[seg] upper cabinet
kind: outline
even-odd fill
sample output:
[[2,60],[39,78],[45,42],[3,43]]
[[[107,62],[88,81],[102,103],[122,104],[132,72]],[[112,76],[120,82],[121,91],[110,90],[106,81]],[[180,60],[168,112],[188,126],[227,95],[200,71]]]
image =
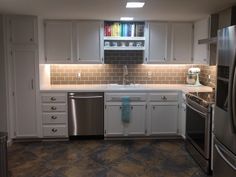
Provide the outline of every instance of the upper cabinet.
[[193,55],[194,63],[199,64],[207,64],[208,62],[208,44],[199,44],[199,40],[206,39],[209,37],[209,18],[207,18],[202,20],[201,20],[194,23],[194,50]]
[[148,27],[149,25],[149,32],[148,30],[149,36],[149,40],[148,38],[149,43],[147,49],[147,62],[151,64],[152,63],[162,63],[166,62],[167,58],[167,53],[168,45],[167,47],[168,37],[168,23],[156,22],[149,22]]
[[99,21],[80,21],[75,23],[76,45],[75,43],[76,49],[75,48],[76,54],[76,58],[75,62],[80,63],[102,63],[103,59],[103,53],[101,50],[101,42],[100,38],[101,36],[103,23]]
[[153,21],[148,23],[148,27],[145,56],[147,63],[152,64],[166,63],[167,64],[183,64],[192,63],[192,57],[193,35],[193,24],[191,23],[173,23],[157,22]]
[[100,38],[101,36],[101,32],[102,22],[98,21],[69,21],[53,20],[45,21],[45,55],[46,63],[58,64],[63,63],[102,63],[103,57],[103,53],[101,50],[101,42]]
[[192,56],[193,30],[193,24],[191,23],[172,23],[171,26],[171,57],[170,62],[173,63],[182,63],[186,64],[188,63],[192,63]]
[[9,40],[11,44],[16,45],[28,45],[37,44],[37,17],[31,16],[26,16],[20,15],[22,16],[13,15],[7,16],[9,28]]
[[47,63],[71,63],[72,61],[72,22],[64,21],[46,21],[45,24],[45,59]]

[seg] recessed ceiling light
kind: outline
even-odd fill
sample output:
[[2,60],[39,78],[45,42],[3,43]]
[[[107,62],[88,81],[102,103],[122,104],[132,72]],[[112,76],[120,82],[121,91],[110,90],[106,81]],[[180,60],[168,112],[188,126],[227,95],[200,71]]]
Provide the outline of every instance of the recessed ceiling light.
[[142,8],[144,6],[145,2],[127,2],[126,7],[127,8]]
[[135,18],[131,17],[121,17],[120,20],[123,21],[131,21]]

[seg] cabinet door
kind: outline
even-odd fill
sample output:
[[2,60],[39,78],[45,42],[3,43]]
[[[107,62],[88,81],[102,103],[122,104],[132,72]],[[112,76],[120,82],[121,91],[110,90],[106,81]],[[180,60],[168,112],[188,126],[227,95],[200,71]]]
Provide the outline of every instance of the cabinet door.
[[193,55],[194,63],[199,64],[207,64],[208,62],[208,45],[206,44],[198,44],[198,40],[205,39],[209,38],[208,37],[208,31],[209,23],[209,19],[207,18],[208,19],[201,20],[194,23],[194,42]]
[[172,26],[172,33],[171,52],[171,63],[191,63],[192,61],[192,48],[193,46],[192,41],[193,35],[192,37],[193,25],[192,23],[174,23],[170,26]]
[[145,135],[146,125],[146,108],[145,104],[141,105],[132,105],[131,108],[130,121],[127,125],[127,129],[128,135]]
[[19,15],[19,16],[14,15],[8,17],[9,23],[10,39],[10,43],[15,44],[36,44],[37,42],[37,18],[32,16],[23,16]]
[[121,118],[121,106],[119,105],[107,105],[105,111],[105,136],[123,136],[124,134],[124,127]]
[[179,125],[179,134],[184,138],[185,138],[186,126],[186,105],[184,104],[182,104],[180,110]]
[[167,45],[168,29],[168,25],[167,23],[155,22],[150,22],[149,25],[149,48],[148,63],[161,63],[166,62],[167,54]]
[[150,118],[151,118],[149,126],[150,126],[150,129],[151,135],[168,134],[177,134],[177,124],[178,112],[178,108],[177,104],[160,104],[151,103],[150,106],[151,106],[150,109]]
[[58,63],[71,63],[72,59],[72,24],[71,22],[61,21],[46,21],[45,24],[45,58],[47,63],[53,63],[51,64]]
[[77,61],[75,62],[82,63],[102,63],[102,59],[100,47],[100,35],[101,25],[102,25],[100,21],[81,21],[76,23],[76,45],[77,57]]
[[13,70],[14,92],[15,92],[14,101],[15,111],[14,109],[15,121],[15,135],[17,138],[24,137],[38,137],[37,130],[37,125],[36,102],[36,78],[35,80],[36,67],[35,65],[37,53],[35,50],[13,49],[12,58]]

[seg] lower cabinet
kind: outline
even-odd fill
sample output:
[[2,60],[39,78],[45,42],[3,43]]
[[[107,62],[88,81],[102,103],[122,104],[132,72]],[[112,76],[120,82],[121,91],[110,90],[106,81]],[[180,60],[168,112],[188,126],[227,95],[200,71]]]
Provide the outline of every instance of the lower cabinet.
[[172,134],[177,134],[178,107],[178,104],[176,103],[150,103],[150,114],[149,131],[150,135],[156,135],[167,134],[165,135]]
[[42,119],[42,126],[43,138],[64,138],[68,137],[68,125],[67,104],[67,94],[65,93],[53,93],[49,92],[47,93],[45,92],[41,94],[41,99]]
[[105,136],[123,136],[125,132],[124,131],[124,126],[122,122],[121,115],[121,105],[119,104],[117,105],[107,105],[105,109]]
[[146,131],[146,103],[139,103],[139,105],[131,105],[130,116],[130,122],[127,126],[127,134],[132,136],[133,135],[145,135]]
[[[146,108],[147,110],[146,101],[146,93],[108,93],[106,94],[105,95],[105,116],[104,120],[105,126],[105,136],[108,137],[112,137],[133,136],[144,136],[146,133]],[[128,123],[122,121],[122,97],[126,96],[125,97],[130,97],[130,113],[129,122],[126,122]]]
[[130,107],[130,119],[129,123],[124,123],[122,120],[122,105],[123,104],[120,103],[113,105],[106,105],[105,112],[105,136],[132,136],[145,135],[146,131],[146,103],[137,103],[139,104],[132,103]]
[[[117,93],[111,93],[105,94],[105,116],[104,120],[105,126],[105,137],[117,137],[130,136],[128,137],[137,136],[147,136],[178,135],[178,130],[179,102],[178,104],[179,92],[169,92],[165,93],[161,92],[157,92],[155,93],[140,93],[136,94],[130,93],[123,94]],[[123,96],[130,96],[130,119],[129,123],[122,122],[122,100],[121,102]]]

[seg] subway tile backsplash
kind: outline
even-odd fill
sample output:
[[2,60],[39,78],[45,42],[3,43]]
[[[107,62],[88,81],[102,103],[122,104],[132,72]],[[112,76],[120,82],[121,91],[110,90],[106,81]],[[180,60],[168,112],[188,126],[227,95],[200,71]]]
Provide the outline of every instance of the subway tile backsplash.
[[[50,81],[52,85],[78,84],[108,84],[117,83],[121,84],[123,77],[123,64],[116,64],[84,65],[72,65],[68,64],[60,65],[59,64],[50,66]],[[186,75],[188,68],[194,66],[192,65],[156,65],[134,64],[126,63],[128,68],[128,76],[125,77],[130,83],[149,84],[186,84]],[[201,68],[200,81],[202,84],[211,86],[215,84],[216,72],[215,73],[216,68],[214,66],[200,65],[194,65]],[[211,75],[211,80],[208,79],[208,75]],[[78,77],[78,73],[80,73],[80,77]]]

